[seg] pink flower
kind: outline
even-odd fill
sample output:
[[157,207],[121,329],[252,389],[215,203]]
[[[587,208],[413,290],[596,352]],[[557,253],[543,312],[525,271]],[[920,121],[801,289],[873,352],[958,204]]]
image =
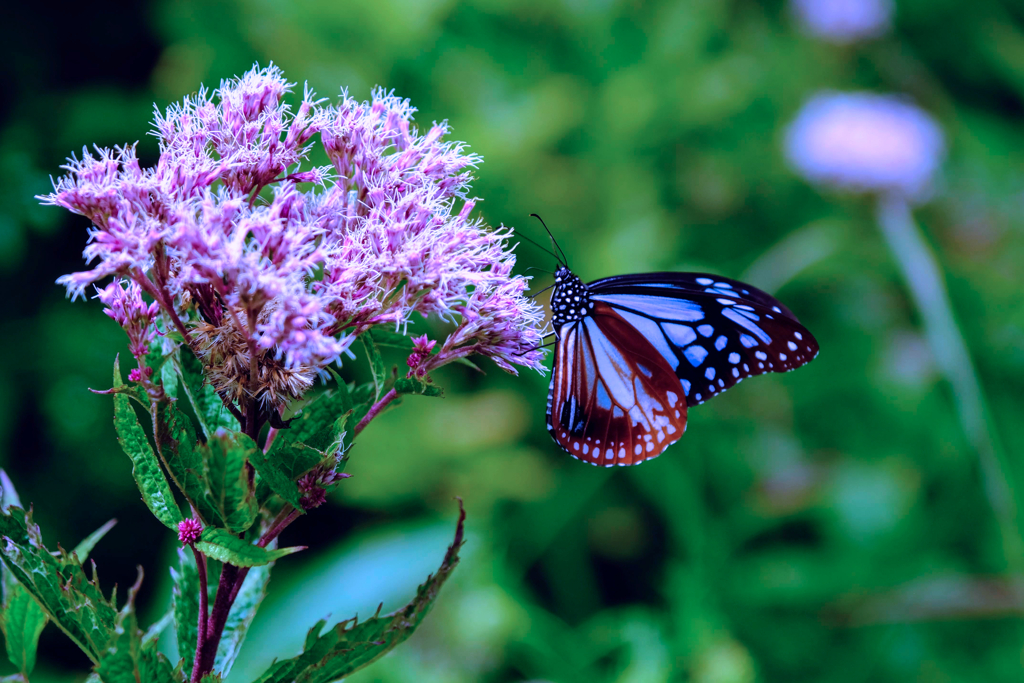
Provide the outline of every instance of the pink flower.
[[141,360],[148,354],[150,344],[157,335],[154,319],[159,311],[159,306],[155,303],[147,304],[143,301],[141,288],[134,282],[116,279],[103,290],[97,290],[97,296],[105,306],[104,313],[120,324],[129,337],[129,350],[135,358]]
[[[273,65],[225,82],[212,94],[205,89],[156,115],[161,154],[155,167],[142,169],[131,146],[71,159],[45,203],[62,206],[93,221],[85,254],[93,269],[60,278],[73,298],[87,286],[113,274],[128,284],[132,296],[149,295],[156,301],[146,308],[148,319],[132,322],[133,354],[149,342],[140,325],[162,314],[161,329],[175,328],[205,363],[212,384],[224,397],[277,402],[302,395],[322,368],[339,359],[355,337],[374,325],[387,324],[403,329],[414,315],[437,316],[456,325],[457,342],[445,341],[445,348],[490,355],[506,370],[517,364],[539,368],[539,307],[525,295],[526,279],[512,274],[514,259],[507,229],[492,230],[471,215],[475,202],[467,198],[473,169],[482,161],[459,142],[446,141],[447,123],[435,124],[422,134],[413,124],[410,103],[378,88],[369,102],[358,102],[344,93],[338,105],[327,106],[307,88],[295,110],[286,101],[293,87]],[[320,145],[331,166],[301,169],[315,145]],[[256,375],[273,384],[248,386]]]
[[190,518],[179,522],[178,527],[178,535],[180,543],[184,546],[193,544],[200,539],[202,531],[202,525],[199,520]]

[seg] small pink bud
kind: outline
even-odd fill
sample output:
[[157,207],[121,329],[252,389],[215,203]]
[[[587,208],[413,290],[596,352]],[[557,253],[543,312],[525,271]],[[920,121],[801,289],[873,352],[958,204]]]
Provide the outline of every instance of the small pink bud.
[[408,367],[414,369],[419,366],[422,361],[422,357],[418,353],[414,352],[409,355],[406,362],[407,362]]
[[199,520],[195,519],[186,519],[178,524],[179,540],[183,546],[194,544],[200,537],[202,530],[202,526]]

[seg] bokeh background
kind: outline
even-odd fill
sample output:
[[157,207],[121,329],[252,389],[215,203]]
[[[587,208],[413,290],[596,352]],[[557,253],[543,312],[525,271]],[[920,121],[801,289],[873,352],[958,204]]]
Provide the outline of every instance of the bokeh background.
[[[345,482],[328,504],[286,532],[285,542],[312,548],[280,563],[231,683],[253,680],[274,657],[295,654],[306,629],[328,612],[336,619],[399,607],[440,560],[450,538],[459,494],[469,511],[467,555],[415,638],[352,681],[692,681],[701,683],[915,681],[1020,681],[1024,675],[1024,597],[1014,507],[993,499],[993,489],[1024,490],[1024,220],[1024,5],[1008,0],[904,0],[874,38],[835,42],[808,31],[785,2],[573,0],[299,0],[181,0],[143,3],[100,0],[54,7],[40,2],[8,5],[0,53],[0,260],[0,462],[35,509],[47,541],[69,547],[112,516],[120,522],[93,554],[105,587],[130,585],[139,564],[147,573],[140,601],[146,625],[167,610],[175,540],[146,512],[113,435],[110,399],[86,391],[108,386],[113,356],[126,350],[123,334],[94,301],[69,303],[53,280],[80,267],[85,220],[35,203],[66,156],[84,145],[139,141],[142,159],[154,161],[151,109],[273,59],[289,78],[333,97],[342,86],[361,99],[378,83],[413,101],[422,125],[443,119],[485,159],[474,187],[485,219],[542,238],[529,212],[543,215],[584,280],[627,272],[698,269],[749,280],[776,293],[816,335],[822,355],[797,373],[753,379],[691,412],[688,435],[661,458],[636,468],[596,469],[571,460],[544,432],[545,377],[455,368],[438,375],[445,399],[411,398],[361,436]],[[944,378],[894,254],[877,229],[873,199],[813,188],[786,164],[785,129],[808,99],[823,89],[906,95],[940,122],[948,149],[930,198],[913,213],[935,255],[988,408],[985,429],[1003,463],[992,485],[959,416],[957,390]],[[44,632],[36,681],[82,681],[88,662],[52,625]],[[524,243],[520,264],[551,270],[552,258]],[[551,278],[535,270],[538,289]]]

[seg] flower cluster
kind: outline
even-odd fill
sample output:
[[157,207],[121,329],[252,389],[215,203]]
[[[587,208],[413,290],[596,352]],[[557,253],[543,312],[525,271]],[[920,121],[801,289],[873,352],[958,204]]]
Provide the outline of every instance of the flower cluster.
[[803,29],[809,34],[820,39],[837,44],[846,44],[882,36],[891,28],[894,5],[893,0],[791,0],[791,10]]
[[150,344],[158,334],[153,321],[159,313],[159,307],[155,302],[147,304],[143,299],[141,288],[134,282],[116,278],[107,287],[98,290],[97,297],[105,306],[104,312],[122,326],[129,339],[129,351],[140,362],[149,352]]
[[[240,402],[247,397],[275,405],[302,394],[322,368],[338,359],[358,334],[383,323],[402,330],[414,314],[439,316],[457,327],[443,344],[448,359],[473,352],[488,355],[509,372],[515,365],[541,369],[540,308],[525,295],[526,279],[511,273],[515,261],[508,229],[491,230],[472,214],[474,202],[467,193],[479,156],[468,153],[462,143],[445,141],[447,124],[435,124],[423,134],[415,128],[410,103],[377,88],[369,102],[358,102],[343,91],[339,103],[330,106],[307,89],[295,110],[285,100],[293,88],[273,65],[223,83],[214,94],[204,89],[156,116],[160,156],[154,168],[142,168],[132,146],[88,152],[70,160],[51,194],[40,199],[87,217],[93,223],[84,255],[92,269],[60,277],[73,299],[104,277],[119,278],[100,293],[112,316],[126,327],[136,356],[152,340],[159,310],[162,330],[173,330],[202,360],[220,395]],[[303,168],[318,141],[331,165]],[[142,304],[142,292],[154,302]]]
[[902,98],[868,93],[824,93],[814,97],[805,105],[789,128],[786,139],[786,156],[793,167],[811,182],[844,191],[895,194],[911,200],[924,198],[930,190],[932,179],[944,155],[945,145],[942,130],[929,114]]

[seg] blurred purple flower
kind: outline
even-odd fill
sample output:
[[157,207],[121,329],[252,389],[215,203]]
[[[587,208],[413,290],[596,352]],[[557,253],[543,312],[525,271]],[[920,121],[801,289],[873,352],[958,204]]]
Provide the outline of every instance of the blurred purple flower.
[[791,0],[791,9],[803,29],[809,34],[819,39],[838,44],[845,44],[878,37],[888,32],[891,28],[894,3],[890,0]]
[[931,181],[944,156],[945,148],[943,133],[936,121],[926,112],[905,100],[897,97],[860,92],[856,93],[825,93],[817,95],[806,103],[787,131],[784,149],[789,163],[810,182],[844,191],[896,194],[910,200],[924,199],[931,188]]
[[[141,169],[132,146],[88,153],[64,166],[68,172],[42,200],[88,217],[93,223],[84,255],[93,268],[58,279],[75,298],[89,285],[113,274],[127,282],[132,295],[149,294],[167,320],[204,361],[216,390],[238,400],[251,395],[270,402],[302,394],[320,369],[339,358],[358,334],[379,323],[404,328],[414,313],[437,316],[458,326],[446,348],[470,346],[512,371],[512,364],[540,369],[540,307],[525,295],[526,279],[511,273],[515,261],[508,229],[491,230],[471,214],[475,201],[467,197],[472,170],[482,161],[458,142],[446,142],[447,124],[435,124],[423,135],[412,124],[413,109],[408,102],[377,88],[370,102],[358,102],[343,92],[339,105],[325,106],[307,87],[295,112],[284,100],[292,87],[272,65],[224,82],[212,96],[206,89],[155,116],[161,155],[155,167]],[[318,135],[331,166],[301,170]],[[258,374],[265,386],[249,386]]]

